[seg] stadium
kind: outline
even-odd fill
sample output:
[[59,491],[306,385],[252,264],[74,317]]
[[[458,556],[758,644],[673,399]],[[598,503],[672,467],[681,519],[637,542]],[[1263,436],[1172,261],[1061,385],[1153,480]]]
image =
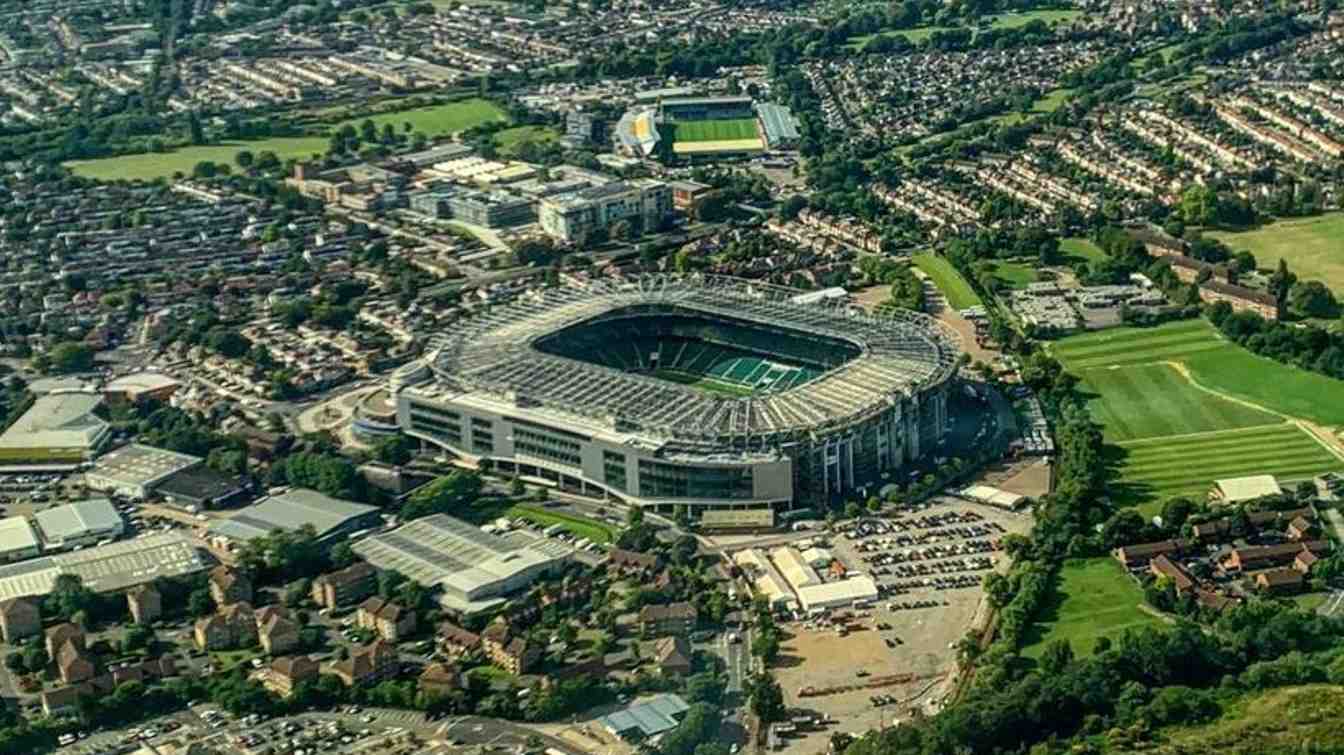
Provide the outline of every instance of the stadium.
[[547,481],[573,492],[608,496],[664,511],[681,504],[702,509],[790,508],[825,503],[886,479],[937,446],[946,425],[948,387],[960,354],[955,335],[931,318],[907,311],[875,317],[781,287],[710,275],[650,274],[626,279],[597,281],[582,287],[546,289],[462,323],[453,333],[433,335],[426,366],[398,372],[397,419],[407,434],[440,447],[466,463]]
[[643,105],[626,112],[615,128],[618,150],[633,156],[648,157],[660,154],[670,159],[689,160],[749,155],[772,149],[792,148],[800,138],[797,121],[787,107],[763,102],[754,104],[752,97],[692,97],[663,99],[655,106]]

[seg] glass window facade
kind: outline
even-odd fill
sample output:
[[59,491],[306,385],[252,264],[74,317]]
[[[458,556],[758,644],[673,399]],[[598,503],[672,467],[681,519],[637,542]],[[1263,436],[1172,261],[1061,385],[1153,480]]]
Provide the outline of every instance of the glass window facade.
[[747,468],[712,468],[670,464],[648,460],[639,460],[639,493],[641,497],[660,498],[751,499],[754,492],[751,470]]

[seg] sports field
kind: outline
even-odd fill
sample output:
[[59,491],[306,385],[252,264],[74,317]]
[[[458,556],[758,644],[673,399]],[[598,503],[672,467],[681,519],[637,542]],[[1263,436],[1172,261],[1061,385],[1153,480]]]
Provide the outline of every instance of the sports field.
[[[380,130],[384,124],[391,124],[399,133],[403,131],[405,123],[410,123],[413,130],[421,132],[430,138],[457,133],[490,122],[504,122],[509,119],[504,110],[494,102],[480,98],[472,98],[433,106],[390,112],[369,117]],[[346,122],[358,128],[366,118],[351,118]],[[344,123],[335,127],[340,128]]]
[[1075,259],[1086,261],[1097,261],[1104,260],[1107,256],[1101,248],[1088,239],[1079,237],[1061,238],[1060,249],[1066,259]]
[[165,153],[146,153],[68,162],[64,165],[78,175],[88,178],[102,180],[148,180],[171,177],[178,172],[189,176],[195,165],[203,161],[233,165],[238,151],[250,151],[255,155],[270,150],[282,161],[290,158],[305,159],[324,153],[328,145],[328,139],[317,137],[276,137],[262,140],[231,142],[213,145],[188,147]]
[[[989,29],[1005,29],[1018,28],[1039,19],[1049,25],[1071,22],[1084,14],[1081,10],[1046,10],[1029,11],[1021,13],[1006,13],[986,17]],[[881,32],[881,36],[903,36],[912,43],[918,43],[928,39],[935,31],[950,31],[953,27],[922,26],[910,29]],[[850,38],[846,42],[845,47],[852,50],[859,50],[865,42],[879,35],[869,34]]]
[[955,310],[960,310],[984,304],[968,283],[947,259],[930,252],[915,254],[912,259],[915,266],[927,275],[948,300],[948,306]]
[[1194,319],[1150,329],[1120,328],[1068,338],[1055,344],[1054,353],[1080,380],[1094,417],[1104,428],[1109,460],[1115,467],[1110,490],[1120,504],[1137,505],[1146,514],[1156,513],[1164,500],[1177,495],[1203,497],[1216,479],[1256,474],[1273,474],[1286,484],[1327,471],[1344,470],[1344,461],[1294,421],[1300,419],[1327,425],[1344,424],[1344,412],[1337,399],[1344,387],[1339,381],[1265,360],[1221,338],[1208,322]]
[[760,139],[755,118],[739,118],[737,119],[727,119],[680,121],[674,123],[674,142],[697,142],[753,140]]
[[1278,221],[1255,230],[1244,232],[1229,232],[1209,231],[1208,235],[1223,242],[1235,251],[1249,250],[1256,258],[1259,267],[1273,269],[1281,257],[1302,280],[1320,280],[1339,294],[1344,295],[1344,212],[1335,212],[1313,217]]
[[1215,480],[1252,474],[1271,474],[1285,484],[1310,478],[1325,471],[1344,470],[1344,463],[1304,430],[1290,422],[1257,427],[1202,433],[1193,436],[1159,438],[1118,443],[1108,451],[1117,465],[1118,475],[1111,489],[1121,504],[1138,504],[1144,513],[1156,513],[1160,501],[1180,496],[1199,500],[1207,494]]
[[1068,640],[1076,656],[1091,655],[1098,637],[1106,636],[1116,641],[1125,629],[1163,626],[1163,621],[1139,608],[1144,599],[1141,590],[1113,558],[1103,557],[1068,561],[1061,569],[1057,588],[1035,623],[1027,630],[1023,656],[1038,658],[1048,644],[1057,640]]

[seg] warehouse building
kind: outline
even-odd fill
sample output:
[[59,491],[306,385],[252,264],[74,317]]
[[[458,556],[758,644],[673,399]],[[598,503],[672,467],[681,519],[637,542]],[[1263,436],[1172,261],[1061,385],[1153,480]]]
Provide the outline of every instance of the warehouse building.
[[177,533],[162,533],[72,552],[56,554],[0,566],[0,601],[18,597],[47,595],[52,592],[56,579],[64,574],[78,576],[84,586],[96,592],[113,592],[148,583],[160,578],[183,576],[203,571],[212,565],[211,561],[185,537]]
[[198,457],[141,444],[134,443],[114,450],[102,456],[85,475],[85,485],[92,490],[116,495],[133,500],[143,500],[149,497],[156,485],[176,474],[200,464],[203,460]]
[[238,479],[218,472],[201,464],[178,472],[156,485],[154,492],[164,498],[170,504],[189,509],[219,508],[235,502],[246,493]]
[[103,401],[99,395],[81,392],[40,395],[28,410],[0,436],[0,464],[19,466],[33,466],[71,469],[97,455],[111,438],[110,425],[93,413]]
[[48,509],[34,514],[37,527],[47,550],[63,550],[93,545],[101,541],[119,537],[125,532],[125,522],[107,498],[91,498]]
[[330,544],[361,531],[381,527],[382,521],[378,508],[331,497],[316,491],[302,488],[293,488],[282,493],[270,496],[240,510],[232,518],[216,520],[208,526],[209,537],[235,544],[245,543],[277,531],[294,531],[308,525],[316,531],[319,541]]
[[667,693],[657,695],[646,700],[634,702],[626,708],[598,718],[598,723],[610,734],[630,742],[644,742],[675,728],[689,709],[689,705],[679,695]]
[[29,521],[25,517],[16,516],[0,519],[0,563],[6,563],[24,560],[36,557],[41,554],[41,547],[37,535]]
[[475,614],[504,604],[506,596],[525,589],[541,577],[559,571],[570,559],[573,550],[559,542],[542,539],[529,533],[517,531],[499,535],[490,534],[470,524],[439,513],[410,522],[393,531],[364,539],[354,545],[354,551],[372,566],[382,570],[396,570],[421,585],[437,589],[439,602],[447,610],[464,615]]

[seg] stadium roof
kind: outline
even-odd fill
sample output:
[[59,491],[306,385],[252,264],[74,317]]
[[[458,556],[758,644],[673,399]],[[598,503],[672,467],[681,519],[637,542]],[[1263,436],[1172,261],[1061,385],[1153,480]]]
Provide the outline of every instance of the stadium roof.
[[0,436],[0,449],[91,448],[97,446],[109,426],[92,412],[100,405],[102,398],[95,394],[78,392],[74,393],[56,393],[39,396],[28,410]]
[[764,127],[767,141],[772,144],[784,141],[793,141],[800,138],[797,120],[788,108],[771,103],[757,103],[756,110]]
[[4,555],[38,548],[38,541],[37,536],[27,518],[20,516],[14,516],[0,519],[0,556]]
[[208,532],[212,535],[222,536],[237,541],[248,541],[278,530],[296,531],[305,525],[312,525],[320,540],[353,520],[377,511],[377,507],[330,497],[314,490],[295,488],[282,493],[265,498],[253,505],[240,510],[233,517],[216,520],[209,525]]
[[656,121],[656,113],[652,108],[641,110],[631,110],[624,113],[617,123],[615,129],[616,135],[627,148],[646,156],[653,153],[660,139],[660,135]]
[[508,536],[496,536],[470,524],[443,514],[438,514],[412,521],[393,531],[364,539],[354,544],[353,549],[363,559],[379,569],[395,570],[422,585],[443,588],[447,606],[456,610],[475,611],[500,601],[496,598],[502,584],[531,569],[541,569],[567,558],[572,552],[569,547],[557,542],[535,538],[525,533],[512,533]]
[[646,700],[636,702],[623,709],[601,717],[597,720],[603,727],[618,736],[629,736],[637,733],[643,739],[651,738],[674,728],[689,709],[689,705],[677,694],[660,694]]
[[52,508],[36,513],[34,517],[45,539],[54,542],[74,539],[89,533],[116,529],[124,525],[121,516],[107,498],[92,498]]
[[706,97],[685,97],[663,98],[662,103],[663,107],[693,106],[704,105],[731,105],[750,104],[753,99],[749,96],[708,96]]
[[[797,290],[740,279],[698,274],[649,274],[626,279],[596,279],[582,286],[551,288],[486,312],[431,340],[439,398],[461,401],[476,398],[565,415],[611,430],[717,447],[730,438],[758,448],[875,416],[901,397],[945,380],[956,368],[958,336],[929,316],[902,310],[872,316],[841,305],[795,302]],[[791,330],[849,343],[859,356],[801,385],[741,398],[714,394],[685,385],[542,352],[535,342],[567,327],[633,307],[659,308],[720,318],[749,326]]]
[[79,576],[86,587],[98,592],[110,592],[149,582],[161,577],[172,577],[203,571],[211,565],[205,556],[183,536],[177,533],[162,533],[68,553],[58,554],[0,566],[0,600],[31,595],[45,595],[50,593],[57,577],[67,573]]
[[98,459],[92,471],[93,475],[118,483],[139,486],[150,485],[178,472],[200,463],[202,458],[142,444],[134,443],[106,453]]

